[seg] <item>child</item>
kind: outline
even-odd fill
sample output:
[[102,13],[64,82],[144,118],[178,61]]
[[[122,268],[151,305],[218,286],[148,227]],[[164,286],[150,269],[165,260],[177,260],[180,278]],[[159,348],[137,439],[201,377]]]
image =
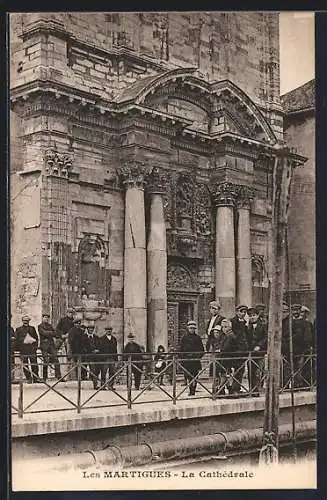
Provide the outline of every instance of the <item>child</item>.
[[[165,370],[166,366],[165,355],[165,350],[164,346],[160,345],[158,347],[157,353],[156,353],[154,358],[155,366],[155,372],[156,374],[161,372]],[[159,385],[164,385],[163,380],[164,374],[163,374],[158,377],[158,381]]]

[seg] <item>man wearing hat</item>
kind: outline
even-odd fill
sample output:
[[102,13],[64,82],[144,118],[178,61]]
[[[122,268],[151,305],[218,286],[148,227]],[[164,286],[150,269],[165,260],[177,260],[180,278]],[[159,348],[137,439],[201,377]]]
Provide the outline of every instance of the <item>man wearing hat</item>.
[[38,331],[40,339],[40,348],[42,352],[43,360],[43,380],[46,381],[48,376],[48,368],[49,364],[54,364],[55,372],[55,377],[60,380],[61,374],[60,367],[57,355],[57,351],[55,346],[54,339],[56,333],[53,327],[49,321],[50,317],[46,312],[42,316],[42,322],[38,326]]
[[210,319],[207,324],[206,327],[207,342],[206,343],[206,351],[210,352],[211,348],[211,344],[214,340],[214,337],[212,333],[211,334],[212,330],[216,325],[220,327],[222,319],[225,317],[220,314],[221,307],[218,301],[211,301],[209,305]]
[[[30,318],[27,314],[22,317],[22,326],[18,327],[15,332],[16,342],[16,348],[20,353],[23,364],[23,370],[28,383],[37,382],[39,379],[38,367],[37,362],[37,352],[39,341],[37,333],[33,326],[29,325]],[[30,364],[30,370],[29,367],[29,362]]]
[[[57,348],[59,349],[63,343],[67,340],[68,336],[68,332],[74,325],[74,309],[72,308],[67,308],[67,311],[65,316],[60,319],[56,327]],[[68,350],[69,348],[67,344],[66,345],[66,354],[68,354]]]
[[[83,354],[82,353],[82,348],[83,340],[84,328],[82,328],[82,322],[81,318],[77,317],[73,320],[73,326],[67,333],[68,337],[67,338],[68,343],[70,347],[69,352],[67,355],[68,359],[71,359],[75,365],[77,364],[79,355]],[[82,366],[81,375],[82,380],[86,380],[87,376],[87,371]],[[76,378],[76,365],[75,370],[72,371],[72,378]]]
[[[212,352],[214,348],[215,341],[215,337],[213,334],[213,328],[217,326],[219,330],[221,326],[221,321],[225,318],[220,314],[221,307],[219,301],[211,301],[209,305],[210,319],[207,324],[206,329],[207,340],[206,345],[206,352]],[[209,368],[209,376],[212,377],[213,373],[213,368],[212,363]]]
[[261,303],[255,305],[255,309],[258,311],[259,317],[260,322],[268,324],[267,311],[266,305]]
[[[128,360],[131,359],[132,367],[131,366],[132,374],[134,381],[135,390],[139,390],[140,388],[141,377],[143,372],[143,362],[144,350],[135,340],[135,335],[131,332],[127,335],[128,341],[123,350],[124,355],[124,360]],[[128,385],[128,378],[127,383]]]
[[196,333],[196,323],[193,319],[187,322],[187,333],[182,337],[181,341],[180,350],[182,358],[181,360],[181,364],[185,371],[184,372],[186,376],[189,387],[189,395],[195,395],[197,382],[196,378],[198,374],[201,369],[201,362],[200,360],[204,354],[204,348],[200,337]]
[[248,310],[247,306],[241,304],[236,307],[236,312],[235,316],[231,319],[232,329],[236,337],[236,350],[237,352],[235,357],[239,357],[239,359],[235,359],[234,364],[235,372],[233,386],[233,392],[237,393],[241,391],[241,386],[245,369],[245,359],[241,359],[248,356],[249,347],[247,340],[247,326],[245,318]]
[[302,305],[296,304],[292,306],[293,317],[292,322],[292,339],[293,341],[294,365],[295,378],[294,383],[295,387],[310,387],[310,369],[309,371],[310,363],[306,362],[306,357],[310,352],[310,348],[312,344],[312,329],[310,324],[305,320],[301,314]]
[[215,353],[215,358],[216,368],[215,370],[216,376],[213,382],[213,391],[218,395],[223,396],[225,392],[226,387],[231,395],[232,394],[234,385],[230,379],[232,369],[234,366],[233,354],[237,347],[237,340],[232,328],[231,321],[223,318],[219,330],[217,326],[213,328],[214,335],[216,336]]
[[90,378],[92,381],[94,390],[98,389],[98,379],[101,368],[101,357],[97,356],[101,352],[100,345],[101,340],[95,333],[95,328],[94,324],[90,324],[84,329],[81,341],[81,358],[83,369],[87,371],[87,367],[89,368]]
[[108,380],[108,389],[113,390],[114,386],[115,364],[118,359],[117,352],[117,342],[116,338],[112,333],[113,330],[111,326],[107,325],[105,327],[105,333],[100,339],[99,350],[100,348],[101,359],[102,363],[100,369],[101,382],[102,390],[106,390],[106,376],[108,371],[109,382]]
[[248,365],[249,389],[252,393],[252,396],[257,396],[262,385],[262,378],[264,366],[264,356],[267,350],[268,332],[267,324],[260,318],[260,312],[257,307],[250,307],[248,311],[249,322],[247,331],[248,335],[247,337],[251,358],[255,359],[252,363],[251,360]]

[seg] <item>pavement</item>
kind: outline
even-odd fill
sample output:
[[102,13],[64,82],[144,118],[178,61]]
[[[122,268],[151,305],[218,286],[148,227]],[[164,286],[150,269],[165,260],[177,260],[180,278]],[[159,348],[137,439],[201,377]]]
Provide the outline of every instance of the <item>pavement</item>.
[[[172,385],[167,385],[162,387],[167,393],[157,387],[143,391],[132,390],[132,409],[127,407],[127,391],[126,386],[116,386],[117,393],[110,391],[95,391],[91,381],[83,381],[80,400],[81,412],[77,412],[77,381],[70,381],[57,384],[54,388],[58,394],[41,383],[31,384],[24,383],[23,390],[23,402],[24,414],[21,419],[13,407],[12,412],[12,438],[31,435],[125,426],[142,423],[163,422],[176,418],[181,419],[196,418],[255,411],[262,411],[264,407],[264,394],[257,397],[250,397],[245,394],[237,398],[224,397],[213,401],[208,391],[199,385],[195,396],[188,396],[188,389],[179,382],[176,391],[178,399],[174,405],[172,399],[168,394],[172,394]],[[315,405],[316,397],[316,391],[302,391],[295,394],[295,405]],[[12,405],[18,409],[19,385],[12,384]],[[291,397],[289,393],[283,393],[280,397],[280,408],[291,406]],[[210,390],[211,386],[210,381],[204,381],[203,385]],[[49,384],[54,385],[54,381]]]

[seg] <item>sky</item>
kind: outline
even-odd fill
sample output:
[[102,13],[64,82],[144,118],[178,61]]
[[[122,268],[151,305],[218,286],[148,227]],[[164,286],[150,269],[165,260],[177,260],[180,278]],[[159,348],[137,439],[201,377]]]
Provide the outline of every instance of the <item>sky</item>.
[[302,85],[315,77],[314,29],[314,12],[280,12],[280,89],[281,95]]

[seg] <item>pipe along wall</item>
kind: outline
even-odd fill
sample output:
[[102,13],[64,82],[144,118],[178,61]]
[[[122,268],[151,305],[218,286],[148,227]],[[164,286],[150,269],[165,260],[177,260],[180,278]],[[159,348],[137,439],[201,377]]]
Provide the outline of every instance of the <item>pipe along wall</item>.
[[[152,443],[145,443],[134,446],[119,447],[109,445],[101,451],[86,450],[85,452],[65,455],[51,458],[33,459],[33,467],[38,473],[56,471],[67,471],[67,469],[81,469],[85,470],[96,465],[105,466],[111,466],[117,469],[154,463],[166,462],[170,460],[183,459],[190,457],[201,457],[212,454],[218,455],[224,453],[260,449],[262,444],[263,428],[247,429],[183,439],[172,440]],[[316,438],[316,420],[297,423],[296,440],[312,439]],[[279,444],[292,443],[292,425],[286,424],[279,427]]]

